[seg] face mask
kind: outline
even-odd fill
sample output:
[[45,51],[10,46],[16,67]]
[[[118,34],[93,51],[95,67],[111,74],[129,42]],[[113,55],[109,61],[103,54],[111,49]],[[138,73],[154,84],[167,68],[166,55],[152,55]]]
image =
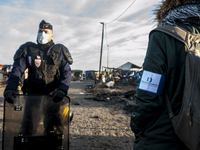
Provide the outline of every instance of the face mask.
[[37,37],[38,41],[40,44],[44,44],[48,43],[48,38],[49,40],[50,35],[45,33],[46,32],[39,32]]

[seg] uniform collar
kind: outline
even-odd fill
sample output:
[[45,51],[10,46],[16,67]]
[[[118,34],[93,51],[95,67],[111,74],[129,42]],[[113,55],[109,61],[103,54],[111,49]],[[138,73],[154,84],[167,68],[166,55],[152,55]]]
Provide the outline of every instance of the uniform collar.
[[38,43],[38,44],[43,50],[48,51],[49,48],[53,45],[54,45],[54,43],[52,39],[51,41],[45,44],[42,44]]

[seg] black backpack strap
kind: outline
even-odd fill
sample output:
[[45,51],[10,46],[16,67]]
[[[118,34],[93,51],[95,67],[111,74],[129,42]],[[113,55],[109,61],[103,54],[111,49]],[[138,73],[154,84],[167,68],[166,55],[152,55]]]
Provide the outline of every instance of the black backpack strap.
[[151,31],[151,33],[154,31],[160,31],[167,34],[181,42],[185,44],[186,45],[188,50],[191,48],[191,44],[193,44],[189,41],[195,41],[199,40],[200,35],[191,33],[188,31],[182,28],[177,26],[167,25],[162,25],[164,26],[160,26]]
[[[199,37],[196,37],[196,34],[193,34],[186,30],[182,28],[177,26],[167,25],[162,25],[164,26],[160,26],[153,30],[152,30],[150,34],[154,31],[159,31],[171,36],[172,37],[183,43],[187,46],[187,50],[189,50],[191,47],[189,42],[191,39],[195,40]],[[165,99],[167,107],[169,114],[170,119],[172,119],[174,117],[174,113],[173,113],[171,105],[167,92],[165,94]]]

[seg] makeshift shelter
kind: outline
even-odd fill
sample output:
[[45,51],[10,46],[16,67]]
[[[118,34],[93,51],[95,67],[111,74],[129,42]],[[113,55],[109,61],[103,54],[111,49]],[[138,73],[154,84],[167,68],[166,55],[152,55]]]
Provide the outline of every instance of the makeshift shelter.
[[98,71],[92,70],[88,70],[84,71],[85,76],[84,74],[85,77],[85,80],[90,79],[95,79],[96,77],[96,75]]
[[71,70],[72,81],[73,80],[83,80],[83,70]]
[[128,62],[124,64],[117,68],[119,69],[126,70],[130,70],[132,68],[143,68],[141,67],[136,65],[130,62]]

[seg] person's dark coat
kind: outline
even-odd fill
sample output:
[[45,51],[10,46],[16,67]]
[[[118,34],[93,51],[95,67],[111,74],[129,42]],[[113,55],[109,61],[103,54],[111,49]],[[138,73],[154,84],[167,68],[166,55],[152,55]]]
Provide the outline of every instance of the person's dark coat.
[[[172,108],[175,115],[179,112],[181,106],[181,102],[183,94],[184,83],[185,65],[185,60],[187,52],[185,45],[172,37],[164,33],[157,31],[155,31],[150,34],[148,47],[143,69],[153,72],[165,75],[166,79],[165,89],[162,95],[160,96],[137,89],[136,102],[133,107],[134,112],[132,113],[131,120],[131,130],[135,133],[134,150],[151,150],[155,149],[162,150],[182,150],[187,149],[185,146],[178,138],[175,134],[171,121],[169,118],[167,109],[164,98],[166,91],[171,101]],[[189,31],[196,34],[200,34],[200,26],[194,25],[185,25],[181,23],[177,23],[180,27],[184,28]]]

